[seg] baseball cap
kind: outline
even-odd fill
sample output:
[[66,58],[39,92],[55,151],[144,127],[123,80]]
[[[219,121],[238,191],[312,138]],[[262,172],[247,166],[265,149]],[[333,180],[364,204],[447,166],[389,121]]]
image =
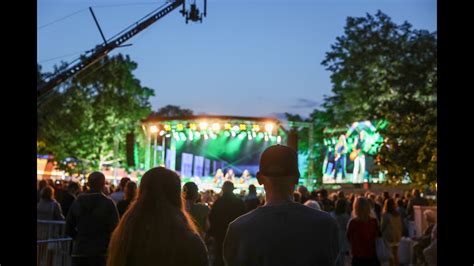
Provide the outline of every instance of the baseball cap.
[[262,153],[260,160],[259,173],[266,176],[277,177],[287,177],[294,176],[299,178],[300,174],[298,168],[298,159],[296,151],[289,147],[284,145],[277,144],[269,147]]

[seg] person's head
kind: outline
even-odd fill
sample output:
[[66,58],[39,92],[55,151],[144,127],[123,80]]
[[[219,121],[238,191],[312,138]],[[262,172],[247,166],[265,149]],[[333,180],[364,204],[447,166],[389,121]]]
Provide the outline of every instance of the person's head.
[[103,192],[105,185],[105,177],[103,173],[96,171],[97,172],[92,172],[88,177],[88,184],[91,190],[95,192]]
[[335,208],[335,213],[336,215],[343,214],[347,212],[347,201],[344,199],[339,199],[336,201]]
[[234,188],[234,184],[230,181],[225,181],[222,186],[222,194],[225,195],[233,195]]
[[248,188],[249,192],[249,195],[256,195],[257,193],[255,185],[251,184],[251,186],[250,184]]
[[435,213],[433,211],[429,210],[425,210],[423,213],[423,215],[428,224],[434,224],[436,221]]
[[316,190],[312,190],[314,191],[311,191],[309,198],[310,200],[314,200],[317,201],[318,199],[318,194]]
[[346,139],[345,134],[342,134],[340,135],[338,140],[340,144],[344,144],[346,141]]
[[196,202],[199,197],[198,192],[198,186],[193,182],[188,182],[184,184],[183,189],[184,198],[189,201]]
[[125,189],[125,185],[126,187],[127,183],[131,181],[131,179],[127,177],[122,177],[124,178],[121,178],[119,185],[119,189],[120,191],[124,191]]
[[400,198],[400,194],[399,193],[395,193],[394,195],[394,199],[399,199]]
[[306,196],[309,195],[309,191],[308,190],[305,186],[301,185],[300,185],[297,190],[302,196]]
[[399,198],[396,202],[397,206],[400,207],[404,207],[404,203],[402,199]]
[[[110,242],[108,250],[109,252],[107,265],[120,266],[131,265],[149,265],[153,264],[168,265],[180,254],[175,252],[179,245],[177,242],[189,235],[198,233],[196,228],[189,215],[185,210],[181,193],[181,182],[179,177],[175,172],[163,167],[157,167],[149,170],[144,174],[141,180],[138,191],[137,199],[131,203],[113,233]],[[133,258],[131,263],[129,258]]]
[[321,211],[321,208],[318,202],[313,200],[307,200],[304,204],[304,205],[313,209]]
[[301,202],[301,196],[300,192],[296,191],[293,193],[293,198],[294,202],[302,203]]
[[127,200],[132,201],[136,198],[137,190],[137,185],[135,182],[131,181],[130,181],[126,184],[124,192],[124,199]]
[[384,191],[383,194],[383,199],[385,200],[389,198],[390,198],[389,192],[388,191]]
[[73,182],[71,181],[68,185],[67,189],[70,193],[75,194],[79,193],[80,191],[80,187],[78,183],[77,182]]
[[263,185],[268,196],[290,197],[292,195],[294,187],[298,184],[298,180],[300,176],[298,168],[298,162],[297,153],[290,147],[282,145],[273,145],[265,150],[262,154],[260,159],[259,170],[257,173],[257,179],[259,184]]
[[389,198],[385,200],[383,209],[383,213],[389,213],[393,215],[398,215],[398,213],[396,209],[397,207],[394,200],[395,199]]
[[345,201],[345,195],[343,191],[341,190],[337,192],[337,195],[338,199],[344,199]]
[[416,198],[420,197],[420,190],[418,189],[413,189],[412,193],[413,197],[417,197]]
[[369,200],[364,197],[360,197],[360,196],[355,199],[353,210],[353,216],[357,219],[363,221],[368,221],[370,217],[370,205]]
[[54,193],[55,191],[53,187],[49,185],[47,185],[41,190],[40,195],[41,199],[50,201],[54,199]]
[[325,189],[321,189],[320,191],[320,195],[322,199],[326,199],[328,196],[328,191]]
[[47,181],[43,179],[44,180],[40,180],[38,183],[38,190],[40,191],[45,187],[48,185]]

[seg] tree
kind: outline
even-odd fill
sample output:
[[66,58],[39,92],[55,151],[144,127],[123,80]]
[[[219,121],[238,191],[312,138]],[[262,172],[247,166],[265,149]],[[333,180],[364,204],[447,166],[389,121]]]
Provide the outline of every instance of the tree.
[[153,112],[151,116],[156,117],[165,117],[169,118],[178,117],[188,117],[193,115],[193,111],[189,109],[182,108],[178,106],[172,105],[166,105],[158,110],[157,112]]
[[334,120],[341,124],[359,120],[386,119],[390,125],[382,133],[385,139],[380,152],[379,164],[381,170],[386,171],[391,182],[399,182],[407,173],[415,183],[427,183],[436,181],[437,143],[436,144],[437,126],[437,38],[436,33],[423,30],[414,30],[410,24],[406,22],[401,25],[394,24],[389,17],[380,11],[373,16],[368,14],[364,17],[348,17],[343,36],[338,37],[322,63],[332,73],[333,95],[325,101],[326,112],[332,113]]
[[[128,57],[120,54],[112,57],[105,57],[95,65],[77,74],[70,82],[65,84],[65,88],[55,90],[38,109],[38,140],[45,144],[43,151],[52,152],[60,168],[73,172],[97,169],[104,165],[118,163],[125,160],[125,140],[126,134],[137,129],[137,123],[151,112],[149,99],[153,94],[153,89],[141,86],[140,82],[131,72],[137,68],[137,64]],[[69,163],[67,158],[73,158],[74,164]]]

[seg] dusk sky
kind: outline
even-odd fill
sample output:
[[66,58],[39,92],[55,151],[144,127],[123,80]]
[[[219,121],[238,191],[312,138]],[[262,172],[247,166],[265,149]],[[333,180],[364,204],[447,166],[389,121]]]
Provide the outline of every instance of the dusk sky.
[[[272,116],[286,112],[306,116],[323,102],[323,96],[331,94],[330,72],[325,70],[321,63],[337,36],[342,35],[347,16],[364,16],[367,12],[374,15],[378,9],[390,16],[395,23],[400,24],[407,20],[417,29],[436,30],[436,1],[432,0],[227,0],[208,0],[208,15],[201,24],[186,23],[177,9],[130,40],[133,46],[117,49],[112,54],[121,53],[130,55],[131,59],[138,63],[138,68],[134,73],[143,85],[154,89],[156,96],[150,99],[154,110],[169,104],[191,109],[197,114],[253,116]],[[104,0],[91,1],[71,0],[39,0],[37,15],[38,30],[38,61],[45,71],[51,71],[54,64],[75,59],[83,51],[90,49],[103,41],[87,7],[92,6],[106,37],[109,38],[163,4],[163,0],[156,1]],[[76,12],[78,13],[55,23],[48,24]],[[199,5],[203,0],[196,0]]]

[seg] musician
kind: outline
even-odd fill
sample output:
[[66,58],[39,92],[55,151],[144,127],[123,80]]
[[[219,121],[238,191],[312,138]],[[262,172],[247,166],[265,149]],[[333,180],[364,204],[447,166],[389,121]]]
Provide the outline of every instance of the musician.
[[251,178],[251,176],[248,170],[246,169],[245,169],[242,174],[241,179],[240,177],[240,182],[241,184],[245,183],[248,184]]
[[335,174],[334,178],[337,178],[338,182],[339,182],[343,181],[339,178],[338,173],[341,172],[342,179],[345,179],[346,173],[346,154],[348,150],[348,146],[346,141],[346,137],[343,133],[339,138],[337,143],[335,147]]
[[217,169],[213,182],[216,184],[222,183],[221,182],[224,177],[223,171],[221,169]]
[[355,140],[351,157],[355,157],[354,161],[353,178],[353,183],[362,183],[365,173],[365,152],[364,148],[365,144],[365,131],[361,130],[358,136]]
[[231,169],[229,169],[225,175],[224,179],[226,180],[224,181],[230,181],[234,183],[235,174],[233,170]]

